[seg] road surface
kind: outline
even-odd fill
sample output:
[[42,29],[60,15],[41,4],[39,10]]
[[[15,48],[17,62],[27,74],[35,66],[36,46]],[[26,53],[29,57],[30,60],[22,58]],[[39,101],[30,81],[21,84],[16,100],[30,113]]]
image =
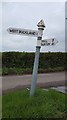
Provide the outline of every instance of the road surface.
[[[5,91],[11,90],[20,89],[24,88],[29,87],[31,86],[32,76],[33,75],[23,75],[19,76],[3,76],[2,79],[2,90]],[[38,74],[37,85],[37,86],[46,88],[49,87],[60,86],[65,85],[65,72],[61,72],[57,73],[52,73]],[[1,76],[0,78],[1,80]]]

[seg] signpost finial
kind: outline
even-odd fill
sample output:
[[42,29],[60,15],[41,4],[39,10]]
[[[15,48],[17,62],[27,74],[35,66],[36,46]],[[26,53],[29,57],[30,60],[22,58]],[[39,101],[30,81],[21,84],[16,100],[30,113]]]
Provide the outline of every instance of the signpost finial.
[[37,27],[38,25],[38,29],[40,29],[44,30],[45,24],[43,18],[42,21],[41,19],[39,23],[38,21]]

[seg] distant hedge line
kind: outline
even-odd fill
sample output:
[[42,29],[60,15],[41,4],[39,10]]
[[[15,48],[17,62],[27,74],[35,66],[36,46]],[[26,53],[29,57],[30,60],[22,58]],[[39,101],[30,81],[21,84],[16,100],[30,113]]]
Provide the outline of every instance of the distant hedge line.
[[[2,55],[2,67],[15,68],[13,67],[18,68],[32,68],[34,63],[34,61],[35,53],[20,52],[3,52]],[[55,52],[56,53],[52,52],[47,52],[49,53],[40,53],[39,66],[39,68],[44,69],[50,68],[63,67],[67,68],[66,65],[67,67],[67,61],[66,63],[67,57],[66,58],[67,54],[67,53]]]

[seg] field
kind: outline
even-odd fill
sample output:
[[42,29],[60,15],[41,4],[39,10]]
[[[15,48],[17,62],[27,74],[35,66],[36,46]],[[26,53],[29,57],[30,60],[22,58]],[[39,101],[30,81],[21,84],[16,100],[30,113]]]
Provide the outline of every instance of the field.
[[61,118],[65,119],[65,115],[66,111],[65,106],[65,94],[60,93],[54,90],[49,89],[48,91],[42,90],[44,89],[39,88],[39,90],[38,88],[34,96],[32,97],[29,96],[29,90],[26,89],[22,90],[18,90],[13,92],[9,92],[5,94],[3,94],[2,105],[3,103],[3,118],[24,118],[21,120],[27,119],[31,120],[33,118],[34,120],[38,119],[42,118],[40,119],[51,118]]

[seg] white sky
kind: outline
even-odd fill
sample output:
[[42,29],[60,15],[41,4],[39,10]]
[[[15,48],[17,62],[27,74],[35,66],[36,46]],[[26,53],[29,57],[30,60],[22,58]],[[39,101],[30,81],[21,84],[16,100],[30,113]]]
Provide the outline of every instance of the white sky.
[[[3,42],[2,43],[3,45],[2,50],[5,51],[18,51],[33,52],[35,51],[36,41],[37,43],[37,38],[32,37],[28,37],[19,35],[12,35],[7,32],[7,28],[11,27],[31,29],[37,30],[37,23],[42,19],[44,20],[46,27],[44,31],[43,38],[43,39],[48,38],[50,38],[55,37],[58,41],[58,43],[54,46],[44,47],[46,46],[41,47],[41,52],[53,51],[53,52],[57,51],[61,51],[61,52],[65,51],[65,3],[63,2],[31,2],[9,2],[2,2],[2,38]],[[1,11],[0,14],[1,16]],[[0,36],[1,38],[1,34]],[[0,50],[1,52],[1,48]]]
[[[65,25],[65,50],[67,53],[67,19],[66,20]],[[67,2],[66,1],[65,8],[65,19],[66,17],[67,18]]]

